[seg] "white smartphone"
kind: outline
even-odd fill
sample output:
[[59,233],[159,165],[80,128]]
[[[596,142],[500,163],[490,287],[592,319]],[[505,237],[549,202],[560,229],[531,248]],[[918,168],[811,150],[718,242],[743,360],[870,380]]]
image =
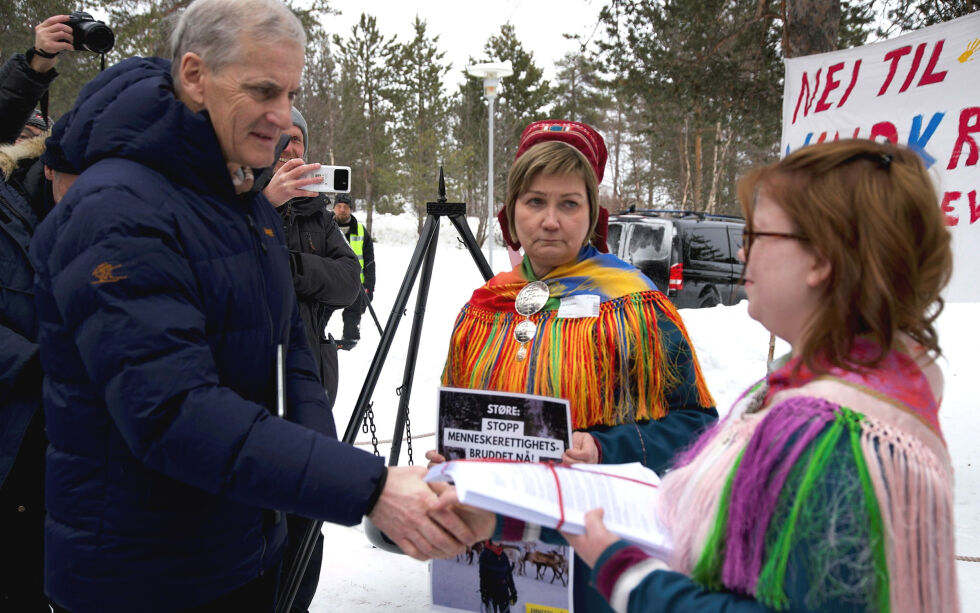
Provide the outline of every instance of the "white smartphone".
[[350,193],[350,179],[351,171],[350,167],[342,166],[333,166],[323,165],[318,169],[302,176],[306,178],[320,177],[322,182],[305,185],[301,189],[312,191],[339,193]]

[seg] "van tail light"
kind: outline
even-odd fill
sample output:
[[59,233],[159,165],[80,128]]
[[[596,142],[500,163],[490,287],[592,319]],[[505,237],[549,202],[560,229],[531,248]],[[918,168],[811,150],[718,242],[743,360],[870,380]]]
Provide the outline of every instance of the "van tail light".
[[672,265],[669,270],[668,291],[679,291],[683,289],[683,264],[679,262]]

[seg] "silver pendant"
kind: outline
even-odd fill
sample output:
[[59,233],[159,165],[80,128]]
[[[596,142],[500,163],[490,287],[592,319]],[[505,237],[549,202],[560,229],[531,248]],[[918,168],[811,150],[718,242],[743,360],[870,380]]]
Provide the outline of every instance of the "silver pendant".
[[541,281],[535,281],[525,286],[517,295],[515,302],[515,309],[518,314],[527,317],[536,313],[542,309],[548,301],[550,294],[547,284]]
[[526,358],[527,354],[526,344],[521,344],[516,354],[516,359],[518,362],[522,361]]
[[524,320],[515,326],[514,337],[522,345],[531,341],[535,337],[537,325],[532,321],[528,320]]

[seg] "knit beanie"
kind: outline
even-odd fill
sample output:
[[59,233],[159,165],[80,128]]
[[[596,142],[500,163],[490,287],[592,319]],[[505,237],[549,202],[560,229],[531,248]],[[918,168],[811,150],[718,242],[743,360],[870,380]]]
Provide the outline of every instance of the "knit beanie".
[[306,120],[298,110],[294,107],[292,107],[292,124],[300,128],[303,137],[304,145],[304,152],[309,150],[308,126]]
[[49,129],[53,123],[51,119],[44,116],[40,110],[35,109],[27,120],[26,125],[37,128],[43,131]]
[[67,113],[60,118],[53,126],[51,130],[51,135],[45,140],[45,150],[40,157],[40,161],[45,165],[55,171],[70,174],[81,174],[81,169],[76,168],[74,164],[69,161],[61,145],[61,141],[64,136],[71,114]]
[[336,195],[335,199],[335,203],[346,203],[353,213],[355,210],[355,206],[349,194],[345,193],[341,193]]

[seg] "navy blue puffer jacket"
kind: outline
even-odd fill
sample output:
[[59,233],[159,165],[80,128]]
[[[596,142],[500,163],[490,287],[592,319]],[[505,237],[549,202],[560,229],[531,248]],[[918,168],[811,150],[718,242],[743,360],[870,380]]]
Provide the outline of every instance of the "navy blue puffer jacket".
[[[298,312],[279,217],[262,195],[236,195],[207,113],[194,113],[175,98],[167,60],[133,58],[108,69],[82,90],[60,144],[65,157],[85,171],[39,229],[30,249],[38,271],[36,287],[42,367],[45,371],[44,399],[50,444],[47,463],[46,590],[57,603],[73,611],[172,611],[206,602],[262,574],[279,560],[286,529],[267,508],[349,525],[360,521],[384,468],[381,459],[338,442]],[[293,418],[320,431],[276,418],[275,346],[287,344],[286,393]]]

